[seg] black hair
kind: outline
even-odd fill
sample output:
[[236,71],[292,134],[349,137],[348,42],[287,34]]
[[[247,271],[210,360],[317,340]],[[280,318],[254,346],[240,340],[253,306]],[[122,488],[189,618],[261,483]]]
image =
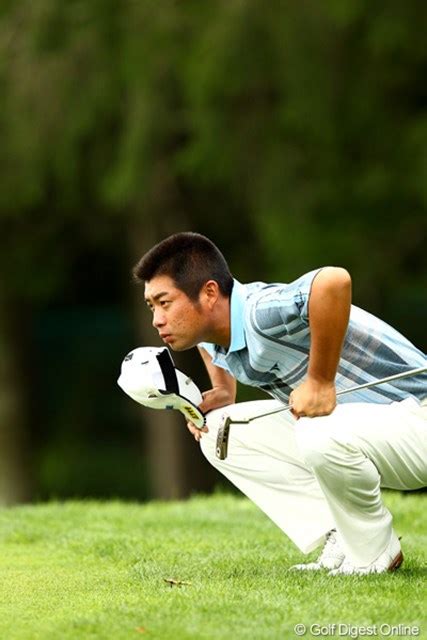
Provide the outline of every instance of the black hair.
[[177,288],[181,290],[193,301],[198,300],[201,289],[208,280],[215,280],[218,284],[221,293],[226,297],[230,297],[233,285],[233,278],[225,258],[213,242],[203,235],[192,232],[181,232],[168,237],[150,249],[139,261],[132,270],[136,282],[146,282],[159,275],[167,275],[173,280]]

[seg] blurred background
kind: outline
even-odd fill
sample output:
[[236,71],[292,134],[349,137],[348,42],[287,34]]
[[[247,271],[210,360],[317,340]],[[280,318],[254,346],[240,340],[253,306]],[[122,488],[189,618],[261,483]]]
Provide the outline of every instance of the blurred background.
[[[425,352],[427,345],[427,46],[427,4],[419,0],[380,2],[353,0],[308,1],[201,0],[0,0],[0,500],[2,504],[86,496],[123,499],[176,498],[215,488],[221,480],[202,458],[179,413],[154,411],[137,406],[115,385],[123,356],[137,345],[159,345],[140,290],[131,283],[131,267],[147,249],[170,233],[187,229],[204,233],[219,245],[238,279],[288,282],[316,266],[336,264],[348,268],[354,279],[354,302],[390,322]],[[204,389],[209,385],[196,351],[176,356],[176,362]],[[239,388],[239,400],[254,398],[247,389]]]

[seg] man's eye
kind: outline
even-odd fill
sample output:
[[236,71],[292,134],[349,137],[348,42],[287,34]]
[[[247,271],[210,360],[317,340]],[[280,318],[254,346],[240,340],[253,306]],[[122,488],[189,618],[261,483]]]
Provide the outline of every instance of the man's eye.
[[163,300],[161,302],[160,300],[160,305],[163,307],[167,306],[169,303],[169,301]]

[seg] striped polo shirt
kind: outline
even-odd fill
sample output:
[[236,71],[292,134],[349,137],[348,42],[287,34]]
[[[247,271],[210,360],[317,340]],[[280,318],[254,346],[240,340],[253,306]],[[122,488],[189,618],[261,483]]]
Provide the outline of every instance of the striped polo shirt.
[[[308,304],[312,282],[321,269],[305,274],[290,284],[256,282],[244,284],[234,280],[230,306],[231,340],[228,350],[218,345],[207,343],[200,344],[210,355],[214,364],[228,371],[241,383],[262,389],[275,398],[287,403],[291,391],[303,381],[307,373],[310,345],[310,334],[308,314]],[[336,376],[337,391],[426,365],[426,356],[401,334],[390,326],[364,310],[353,305]],[[364,402],[387,403],[411,397],[421,400],[427,397],[427,373],[347,394],[341,398],[340,402]]]

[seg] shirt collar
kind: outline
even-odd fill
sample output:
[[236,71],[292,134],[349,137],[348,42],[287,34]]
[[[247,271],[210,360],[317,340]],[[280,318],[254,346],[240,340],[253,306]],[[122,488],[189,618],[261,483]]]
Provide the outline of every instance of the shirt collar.
[[245,287],[238,281],[234,278],[234,282],[230,302],[230,345],[226,355],[242,349],[246,346],[246,342],[244,330],[244,309],[246,298],[246,294]]

